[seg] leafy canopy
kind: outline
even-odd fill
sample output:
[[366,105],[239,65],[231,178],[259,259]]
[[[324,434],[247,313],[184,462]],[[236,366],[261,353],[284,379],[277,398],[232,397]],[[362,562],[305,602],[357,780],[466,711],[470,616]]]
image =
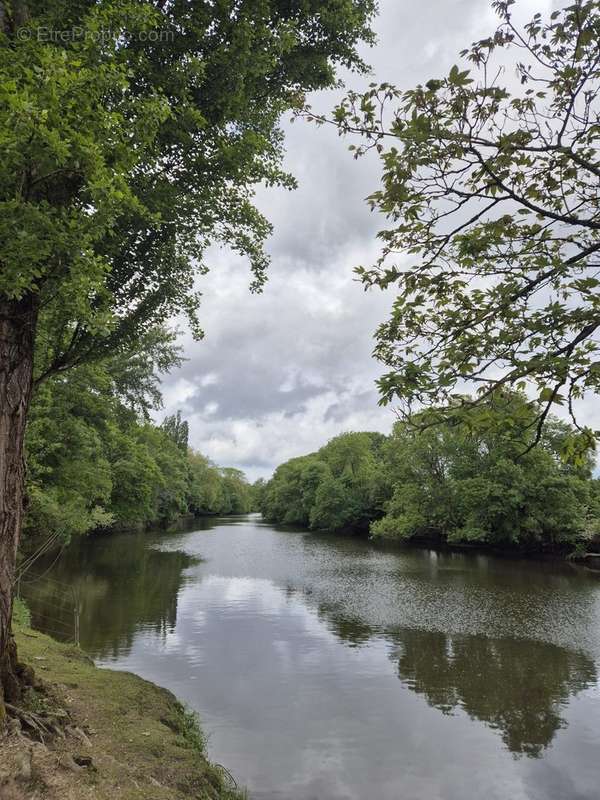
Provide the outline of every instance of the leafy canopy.
[[460,543],[474,542],[506,548],[586,547],[599,530],[600,498],[597,481],[592,479],[593,458],[587,452],[578,465],[565,463],[560,457],[565,440],[573,435],[572,427],[552,416],[547,420],[539,447],[529,447],[535,436],[533,423],[537,413],[523,394],[499,391],[472,410],[468,425],[451,416],[445,420],[440,416],[436,425],[428,424],[433,411],[423,412],[427,420],[398,421],[390,437],[372,433],[346,433],[334,438],[316,453],[293,459],[279,466],[263,490],[259,508],[267,520],[319,529],[369,531],[374,537]]
[[523,396],[498,393],[483,407],[476,407],[472,416],[488,415],[486,422],[469,426],[449,421],[416,433],[406,423],[398,422],[386,446],[384,468],[391,495],[385,506],[385,515],[370,527],[375,536],[400,539],[423,538],[441,539],[450,542],[477,542],[506,547],[517,546],[535,548],[582,541],[596,533],[599,508],[597,484],[591,480],[592,462],[588,455],[586,463],[576,467],[565,464],[559,456],[563,441],[570,433],[569,426],[553,418],[548,421],[539,446],[524,452],[532,435],[530,423],[536,415]]
[[368,530],[369,522],[381,514],[382,491],[381,482],[381,452],[385,438],[382,434],[371,432],[347,432],[333,438],[317,452],[306,456],[292,459],[278,467],[273,477],[264,487],[260,501],[260,510],[267,519],[288,524],[295,524],[317,529],[337,530],[347,528]]
[[[120,355],[80,366],[50,378],[39,387],[32,404],[26,440],[28,471],[28,506],[26,518],[26,541],[54,538],[64,541],[96,529],[143,527],[149,524],[167,524],[184,515],[244,513],[252,510],[253,498],[245,476],[237,470],[221,469],[187,446],[187,422],[178,414],[166,417],[159,427],[150,421],[149,410],[159,408],[155,373],[157,359],[166,368],[165,358],[172,338],[168,332],[155,331],[138,342],[138,350],[127,360]],[[178,363],[177,351],[171,351],[171,363]]]
[[[492,3],[501,21],[495,33],[462,53],[468,67],[454,66],[449,74],[404,92],[387,83],[372,86],[365,94],[349,94],[330,120],[344,133],[358,134],[365,140],[352,148],[358,156],[374,148],[380,155],[383,169],[382,187],[368,198],[372,208],[382,213],[390,225],[379,234],[384,248],[376,266],[356,270],[365,287],[395,287],[397,295],[390,318],[377,330],[375,354],[389,369],[379,382],[382,403],[396,401],[407,415],[420,407],[458,405],[465,412],[486,401],[500,386],[527,388],[540,403],[536,414],[537,442],[553,405],[565,405],[579,433],[564,443],[569,456],[591,447],[597,433],[578,426],[574,405],[586,393],[600,390],[599,328],[600,324],[600,213],[598,140],[600,135],[600,7],[597,0],[578,0],[545,19],[538,13],[523,30],[516,28],[510,12],[515,0]],[[476,397],[465,397],[468,386]]]
[[211,242],[222,242],[250,259],[255,290],[264,283],[267,260],[262,246],[271,226],[251,203],[256,184],[294,186],[294,179],[281,169],[283,138],[278,122],[283,113],[301,103],[303,92],[334,85],[336,66],[365,69],[355,47],[360,40],[374,40],[369,26],[375,10],[375,0],[247,0],[150,2],[146,0],[43,0],[0,2],[0,188],[0,299],[34,298],[43,314],[46,338],[38,356],[38,379],[130,345],[150,323],[159,325],[176,313],[186,314],[199,335],[194,277],[206,269],[203,254]]

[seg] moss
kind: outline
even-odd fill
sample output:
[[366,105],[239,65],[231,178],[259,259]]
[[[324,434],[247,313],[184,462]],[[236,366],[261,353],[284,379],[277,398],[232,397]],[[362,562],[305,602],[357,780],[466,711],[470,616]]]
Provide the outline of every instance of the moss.
[[56,768],[56,774],[46,771],[41,761],[38,766],[46,787],[44,797],[50,799],[68,796],[74,800],[92,797],[96,800],[142,800],[191,800],[238,800],[245,795],[237,790],[224,769],[209,762],[205,756],[206,742],[196,714],[184,708],[170,692],[129,673],[98,668],[79,648],[59,643],[43,634],[15,625],[20,659],[33,666],[47,688],[43,694],[28,693],[26,702],[29,709],[42,708],[48,702],[60,704],[69,711],[74,725],[87,734],[91,744],[84,746],[77,741],[56,742],[52,763],[61,762],[61,748],[70,747],[73,755],[83,752],[92,758],[96,770],[83,769],[75,774]]

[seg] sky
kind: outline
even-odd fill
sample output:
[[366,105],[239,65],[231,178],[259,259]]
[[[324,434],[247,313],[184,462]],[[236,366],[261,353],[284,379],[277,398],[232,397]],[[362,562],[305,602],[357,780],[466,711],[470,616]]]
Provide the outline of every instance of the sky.
[[[190,445],[221,465],[243,469],[250,480],[270,476],[277,465],[290,458],[316,450],[336,434],[353,430],[390,431],[395,419],[393,409],[379,407],[375,380],[384,370],[371,356],[375,329],[387,316],[394,292],[365,291],[352,274],[357,265],[371,266],[380,251],[375,233],[384,225],[369,209],[364,199],[379,186],[380,168],[375,156],[356,160],[333,128],[285,120],[287,169],[297,177],[300,186],[295,192],[262,188],[257,194],[257,206],[275,226],[267,247],[272,260],[268,282],[260,296],[247,291],[251,280],[248,262],[226,249],[212,250],[207,260],[212,269],[198,284],[203,296],[200,319],[206,338],[196,343],[184,329],[180,340],[186,362],[163,379],[164,408],[158,417],[180,410],[190,425]],[[495,30],[495,18],[489,0],[380,0],[380,12],[374,26],[379,40],[375,48],[364,48],[363,57],[372,67],[372,76],[344,76],[346,89],[362,89],[371,81],[388,81],[403,89],[447,73],[464,47]],[[514,13],[517,23],[550,9],[552,0],[517,0]],[[315,93],[309,100],[315,111],[330,112],[343,91]]]

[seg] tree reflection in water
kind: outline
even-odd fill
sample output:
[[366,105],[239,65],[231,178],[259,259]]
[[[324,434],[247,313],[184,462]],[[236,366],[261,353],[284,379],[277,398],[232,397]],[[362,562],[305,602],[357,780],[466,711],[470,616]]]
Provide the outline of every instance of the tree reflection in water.
[[376,635],[392,643],[390,658],[397,664],[398,676],[405,686],[425,698],[429,705],[448,715],[461,709],[473,719],[478,720],[499,732],[506,747],[517,756],[540,757],[552,741],[557,732],[566,725],[561,713],[571,697],[597,682],[598,676],[594,661],[583,653],[569,650],[553,644],[532,640],[449,634],[418,629],[377,630],[368,626],[362,620],[344,615],[327,604],[319,604],[319,616],[338,637],[351,647],[364,646]]
[[35,566],[41,577],[32,577],[30,583],[24,583],[23,592],[30,607],[34,626],[60,639],[68,640],[72,637],[74,601],[78,598],[81,608],[80,624],[81,646],[94,658],[106,659],[127,653],[133,642],[135,634],[143,629],[163,635],[176,625],[178,595],[186,580],[184,571],[199,561],[182,551],[156,549],[149,545],[153,538],[148,534],[129,533],[104,537],[99,536],[74,541],[53,567],[50,575],[46,577],[47,564],[42,560]]
[[[499,732],[508,751],[518,756],[540,757],[566,723],[563,715],[569,699],[598,680],[594,661],[583,653],[538,640],[436,632],[413,627],[373,627],[352,603],[353,611],[338,601],[322,602],[313,582],[310,588],[289,584],[280,588],[289,596],[299,596],[307,606],[315,609],[321,622],[340,640],[351,647],[368,646],[375,638],[387,642],[401,682],[445,715],[461,711]],[[84,600],[81,619],[81,644],[91,655],[105,660],[127,654],[138,631],[150,631],[162,637],[176,626],[178,597],[190,574],[188,569],[198,561],[180,550],[154,549],[165,541],[164,535],[132,534],[74,542],[52,570],[52,580],[41,580],[23,588],[33,613],[33,623],[57,636],[52,624],[64,623],[57,633],[68,631],[73,619],[73,595],[64,586],[70,583]],[[196,582],[203,579],[196,569],[192,578]],[[311,538],[308,544],[314,549],[319,540]],[[201,527],[212,528],[213,522],[207,520]]]
[[461,636],[415,630],[405,630],[392,636],[395,646],[391,657],[397,662],[399,678],[415,692],[424,696],[429,704],[446,714],[453,713],[454,709],[461,708],[472,718],[479,720],[499,731],[507,748],[515,754],[539,757],[552,741],[557,731],[565,725],[561,712],[568,699],[596,681],[597,677],[594,662],[584,654],[573,652],[549,643],[511,639],[491,639],[481,636]]

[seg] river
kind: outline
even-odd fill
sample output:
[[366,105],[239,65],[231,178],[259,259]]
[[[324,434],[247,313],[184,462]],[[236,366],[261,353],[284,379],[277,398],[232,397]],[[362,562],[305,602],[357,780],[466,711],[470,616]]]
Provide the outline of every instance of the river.
[[167,688],[200,714],[211,759],[226,766],[256,800],[597,800],[600,794],[600,575],[567,564],[418,549],[388,549],[360,539],[279,529],[253,516],[200,520],[188,531],[99,536],[77,541],[55,562],[37,563],[21,588],[32,609],[34,626],[67,640],[74,635],[74,604],[80,604],[80,643],[100,665],[134,672]]

